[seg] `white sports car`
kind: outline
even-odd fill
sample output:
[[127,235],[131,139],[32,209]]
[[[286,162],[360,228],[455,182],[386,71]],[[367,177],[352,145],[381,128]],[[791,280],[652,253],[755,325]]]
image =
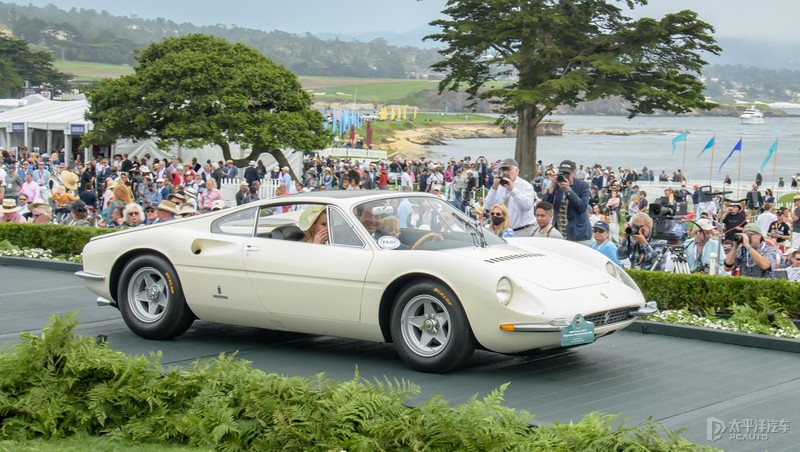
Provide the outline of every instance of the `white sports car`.
[[651,314],[657,307],[646,301],[631,277],[602,254],[583,245],[562,240],[530,238],[500,239],[443,200],[428,194],[379,191],[340,191],[297,194],[265,200],[190,218],[95,237],[83,248],[83,271],[76,273],[98,297],[98,304],[118,307],[126,324],[136,334],[149,339],[168,339],[184,333],[195,320],[394,343],[400,355],[412,368],[430,372],[447,372],[464,364],[477,346],[498,353],[523,353],[534,349],[586,344],[629,325],[635,317]]

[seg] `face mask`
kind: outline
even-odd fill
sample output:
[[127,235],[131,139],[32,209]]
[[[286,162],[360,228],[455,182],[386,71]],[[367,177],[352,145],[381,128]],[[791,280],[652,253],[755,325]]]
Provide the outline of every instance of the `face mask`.
[[492,223],[497,226],[501,225],[504,222],[505,218],[501,217],[492,216],[491,219]]

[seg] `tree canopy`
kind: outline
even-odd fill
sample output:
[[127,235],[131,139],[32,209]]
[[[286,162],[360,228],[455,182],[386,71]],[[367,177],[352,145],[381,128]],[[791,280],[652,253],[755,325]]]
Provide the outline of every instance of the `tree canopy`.
[[13,39],[0,34],[0,97],[12,97],[22,90],[26,81],[33,87],[49,88],[59,92],[65,91],[69,89],[68,75],[56,70],[53,65],[54,59],[48,51],[34,50],[29,47],[28,43],[22,40]]
[[86,117],[94,122],[95,129],[85,137],[84,141],[109,143],[121,138],[137,140],[152,138],[163,148],[169,145],[199,146],[214,143],[222,148],[224,159],[231,158],[230,143],[236,143],[252,152],[235,163],[240,166],[264,152],[272,153],[283,166],[289,163],[280,149],[307,151],[323,148],[330,140],[329,132],[323,130],[323,116],[311,107],[311,97],[305,92],[294,74],[253,49],[241,44],[232,44],[212,36],[195,34],[176,38],[169,38],[151,45],[136,55],[138,63],[133,74],[114,79],[105,79],[89,92],[90,107]]
[[[706,63],[701,56],[702,51],[717,54],[721,51],[712,35],[714,27],[697,19],[697,13],[688,10],[666,15],[662,19],[644,18],[634,20],[624,15],[620,3],[630,9],[647,4],[646,0],[609,1],[605,0],[449,0],[443,13],[450,18],[430,22],[441,31],[426,37],[447,44],[439,53],[445,57],[433,66],[434,70],[447,74],[440,84],[440,91],[464,89],[473,100],[490,99],[504,115],[503,120],[516,119],[517,137],[515,156],[523,176],[534,177],[536,165],[536,126],[559,105],[575,106],[580,101],[619,96],[628,101],[630,117],[659,110],[681,113],[696,108],[713,108],[703,97],[703,86],[697,76]],[[489,83],[497,80],[511,80],[507,84]]]

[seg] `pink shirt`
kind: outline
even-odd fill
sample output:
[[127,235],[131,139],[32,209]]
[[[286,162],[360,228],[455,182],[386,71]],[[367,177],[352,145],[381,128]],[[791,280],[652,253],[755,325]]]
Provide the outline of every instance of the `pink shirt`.
[[5,213],[0,216],[0,222],[17,223],[25,223],[27,222],[25,218],[17,212],[12,213],[14,214],[7,214]]
[[30,181],[32,182],[27,182],[23,183],[19,190],[19,194],[23,194],[27,195],[29,200],[35,200],[40,197],[39,194],[39,186],[36,182]]
[[200,210],[211,210],[213,202],[217,200],[224,200],[224,199],[219,189],[214,188],[212,189],[206,189],[203,194],[200,198]]

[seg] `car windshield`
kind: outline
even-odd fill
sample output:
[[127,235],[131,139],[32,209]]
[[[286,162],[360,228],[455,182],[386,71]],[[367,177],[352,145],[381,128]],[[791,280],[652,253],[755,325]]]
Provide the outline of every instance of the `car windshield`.
[[450,204],[440,199],[424,196],[409,195],[405,197],[394,197],[381,200],[373,200],[356,205],[352,212],[360,224],[382,249],[412,249],[437,250],[502,244],[506,242],[481,226]]

